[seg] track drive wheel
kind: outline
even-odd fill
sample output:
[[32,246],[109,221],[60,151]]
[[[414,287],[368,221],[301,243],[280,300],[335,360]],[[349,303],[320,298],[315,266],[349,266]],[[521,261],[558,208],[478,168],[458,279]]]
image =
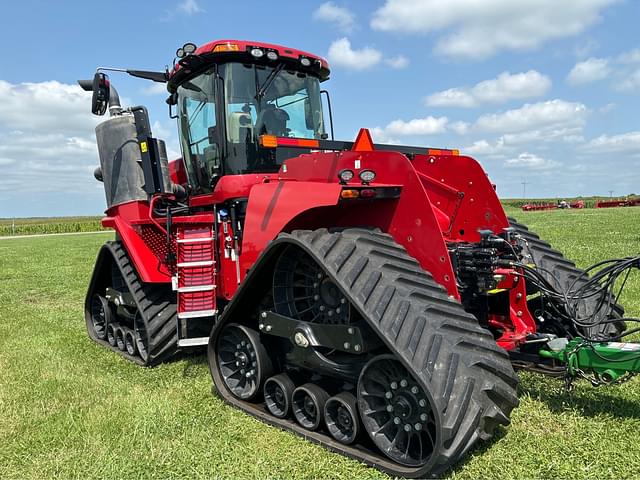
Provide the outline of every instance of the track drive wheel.
[[269,377],[272,371],[271,361],[262,343],[258,332],[242,325],[236,324],[228,324],[219,336],[217,352],[220,371],[226,385],[236,397],[245,400],[252,399],[260,392],[264,380]]
[[381,355],[371,360],[362,371],[358,384],[358,401],[364,428],[373,441],[383,453],[396,462],[408,466],[420,466],[427,463],[435,449],[441,433],[437,431],[436,422],[430,398],[412,377],[400,361],[389,355]]

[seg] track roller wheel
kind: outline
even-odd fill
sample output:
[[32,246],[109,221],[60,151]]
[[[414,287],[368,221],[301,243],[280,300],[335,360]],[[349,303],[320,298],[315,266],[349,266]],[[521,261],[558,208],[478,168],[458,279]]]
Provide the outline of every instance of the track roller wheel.
[[148,339],[142,318],[138,312],[134,319],[134,333],[135,343],[139,355],[144,362],[147,362],[148,358]]
[[114,330],[115,337],[117,348],[122,351],[126,350],[125,349],[125,343],[124,336],[125,332],[123,327],[119,326],[117,326]]
[[329,399],[329,395],[323,388],[311,383],[307,383],[294,390],[292,397],[292,407],[295,418],[301,426],[309,430],[317,430],[321,424],[326,401]]
[[91,299],[91,324],[98,339],[103,340],[107,337],[107,326],[112,320],[112,312],[107,299],[99,294],[94,294]]
[[372,359],[362,370],[358,383],[358,403],[364,427],[371,438],[381,451],[394,461],[407,466],[419,466],[427,463],[437,444],[437,437],[435,417],[429,397],[411,376],[402,363],[390,355],[381,355]]
[[221,333],[218,342],[218,362],[221,374],[226,385],[235,396],[241,399],[246,400],[254,398],[261,390],[262,383],[272,373],[272,366],[270,358],[261,342],[259,332],[238,324],[228,324]]
[[124,342],[126,351],[130,355],[135,355],[137,351],[135,335],[133,330],[126,328],[128,329],[124,329]]
[[329,433],[338,441],[345,444],[350,444],[354,442],[359,434],[360,428],[357,406],[357,401],[355,396],[348,392],[343,392],[328,399],[324,408],[324,414],[325,420]]
[[115,329],[119,326],[117,323],[108,323],[106,329],[106,335],[108,343],[113,347],[117,345]]
[[269,378],[265,381],[264,388],[264,398],[267,408],[271,414],[278,418],[285,418],[289,413],[291,405],[291,399],[295,388],[295,384],[288,375],[283,373]]

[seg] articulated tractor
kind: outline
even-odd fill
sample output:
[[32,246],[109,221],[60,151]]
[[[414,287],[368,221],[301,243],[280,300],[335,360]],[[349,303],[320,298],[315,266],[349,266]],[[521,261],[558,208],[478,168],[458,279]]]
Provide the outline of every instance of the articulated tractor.
[[522,224],[506,216],[494,187],[478,162],[456,150],[377,144],[363,128],[354,141],[335,141],[329,95],[320,85],[330,77],[329,63],[318,56],[291,48],[258,42],[222,40],[199,46],[189,43],[178,49],[172,68],[165,71],[120,70],[132,76],[166,84],[170,117],[177,120],[182,158],[168,162],[165,143],[153,136],[145,106],[123,107],[113,84],[101,67],[92,79],[78,82],[92,94],[92,113],[110,116],[96,128],[100,164],[94,175],[104,184],[107,208],[102,224],[115,230],[115,238],[100,249],[86,298],[85,315],[89,337],[139,365],[154,366],[184,352],[205,348],[215,390],[226,402],[262,420],[396,476],[419,477],[440,475],[459,461],[480,440],[490,439],[498,425],[506,425],[518,401],[516,368],[569,379],[584,377],[599,385],[621,382],[640,369],[640,345],[619,342],[627,331],[623,307],[618,302],[617,279],[640,265],[638,258],[616,259],[584,272]]

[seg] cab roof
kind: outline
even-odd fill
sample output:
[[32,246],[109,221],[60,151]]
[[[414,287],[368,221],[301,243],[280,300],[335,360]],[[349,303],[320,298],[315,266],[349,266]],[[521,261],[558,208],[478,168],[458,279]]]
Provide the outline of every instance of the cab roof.
[[[241,61],[259,64],[275,64],[284,63],[292,68],[318,76],[321,81],[328,79],[330,72],[327,60],[311,53],[284,46],[262,42],[243,40],[222,39],[207,43],[197,48],[194,53],[178,60],[169,76],[168,86],[170,91],[174,91],[183,80],[214,64],[229,61]],[[255,49],[263,50],[264,55],[258,58],[250,53]],[[273,60],[266,55],[269,51],[277,53],[277,59]],[[309,59],[308,65],[304,65],[308,62],[302,59]]]

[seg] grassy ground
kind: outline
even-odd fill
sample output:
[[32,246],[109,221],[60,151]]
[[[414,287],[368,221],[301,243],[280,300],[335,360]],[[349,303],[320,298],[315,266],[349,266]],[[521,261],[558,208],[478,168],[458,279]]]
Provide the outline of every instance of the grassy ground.
[[[84,294],[98,246],[112,235],[96,235],[8,240],[0,244],[0,478],[119,478],[124,477],[179,478],[386,478],[383,474],[266,425],[227,406],[211,394],[211,382],[204,357],[189,357],[152,369],[142,369],[95,345],[85,336],[82,309]],[[499,430],[496,442],[481,445],[448,476],[452,478],[627,478],[639,476],[640,454],[640,379],[617,387],[595,389],[581,382],[572,395],[564,394],[560,382],[530,374],[521,374],[520,407],[513,413],[511,427]],[[583,267],[605,257],[638,253],[640,249],[640,209],[624,209],[536,212],[509,211],[573,257]],[[624,302],[630,315],[640,316],[640,273],[629,282]]]

